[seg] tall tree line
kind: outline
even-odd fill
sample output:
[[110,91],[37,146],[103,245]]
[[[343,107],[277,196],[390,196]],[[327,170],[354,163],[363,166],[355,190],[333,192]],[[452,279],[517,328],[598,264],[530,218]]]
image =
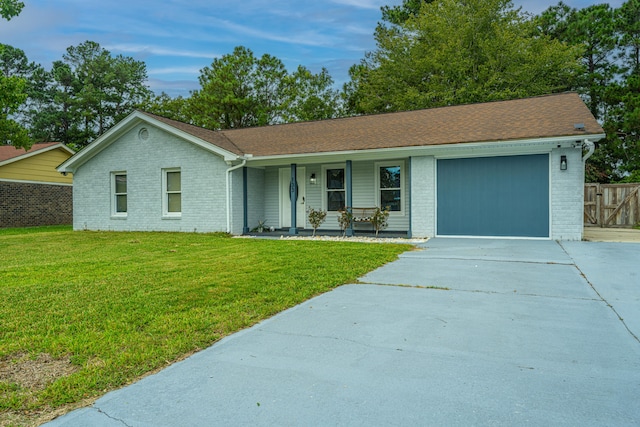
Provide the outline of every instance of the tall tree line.
[[535,34],[534,20],[514,8],[510,0],[449,0],[427,1],[406,0],[401,6],[383,9],[383,20],[377,27],[375,33],[377,49],[368,53],[362,61],[350,69],[351,81],[344,90],[350,110],[357,113],[367,113],[408,110],[486,101],[510,99],[564,91],[570,88],[579,70],[579,49],[547,36]]
[[605,3],[577,9],[560,2],[535,17],[524,13],[507,0],[404,0],[400,6],[382,7],[382,20],[375,29],[376,48],[350,69],[351,81],[345,85],[344,94],[349,112],[361,114],[415,109],[538,95],[570,90],[579,92],[593,114],[602,123],[607,135],[587,165],[586,180],[599,182],[624,181],[640,182],[640,0],[626,0],[618,10]]
[[171,98],[166,94],[154,95],[146,85],[147,75],[145,63],[120,55],[115,56],[95,42],[87,41],[79,45],[68,47],[61,60],[54,61],[50,70],[28,60],[23,51],[8,45],[0,45],[0,143],[29,148],[35,141],[60,141],[77,150],[85,146],[135,109],[140,109],[185,122],[212,129],[224,129],[330,118],[344,115],[341,106],[339,90],[334,88],[334,82],[326,69],[313,73],[301,65],[292,72],[287,71],[282,61],[268,54],[258,57],[249,49],[239,46],[230,54],[214,59],[211,65],[202,69],[199,79],[201,88],[191,92],[190,96]]
[[340,92],[333,87],[334,82],[326,68],[315,74],[300,64],[293,72],[289,72],[281,60],[268,54],[258,57],[249,49],[239,45],[233,52],[214,59],[211,65],[202,69],[199,77],[200,89],[191,92],[188,98],[172,98],[165,94],[149,98],[143,108],[148,111],[171,118],[211,129],[227,129],[333,118],[345,115],[340,98]]
[[616,9],[607,4],[599,4],[580,9],[572,8],[561,2],[542,13],[536,20],[540,32],[568,44],[582,47],[581,71],[573,87],[580,93],[596,118],[602,123],[607,135],[605,140],[600,141],[598,149],[587,165],[587,180],[596,182],[625,181],[640,182],[640,0],[628,0]]
[[133,110],[150,92],[146,85],[147,75],[145,63],[121,55],[115,56],[95,42],[88,41],[76,46],[68,47],[61,60],[55,61],[48,72],[42,66],[29,61],[22,50],[0,44],[0,68],[3,81],[19,81],[23,84],[13,91],[14,96],[19,96],[22,102],[11,107],[3,102],[5,112],[13,124],[13,134],[2,135],[3,141],[18,147],[28,148],[34,141],[58,141],[76,149],[83,147]]
[[[401,5],[382,7],[382,18],[375,30],[376,47],[350,69],[350,80],[338,91],[326,68],[315,74],[303,66],[289,72],[279,58],[267,54],[257,57],[250,49],[240,46],[201,69],[198,88],[185,97],[173,98],[165,94],[155,95],[146,87],[146,64],[125,56],[114,56],[91,41],[68,48],[62,59],[53,63],[50,70],[29,62],[21,50],[0,44],[0,142],[27,147],[32,141],[56,140],[80,149],[135,108],[212,129],[225,129],[365,114],[526,97],[572,90],[579,92],[608,135],[588,164],[587,180],[603,182],[640,179],[640,0],[628,0],[617,10],[604,3],[576,10],[561,2],[535,17],[515,8],[510,0],[404,0]],[[0,11],[6,20],[18,14],[24,4],[15,0],[0,0]]]

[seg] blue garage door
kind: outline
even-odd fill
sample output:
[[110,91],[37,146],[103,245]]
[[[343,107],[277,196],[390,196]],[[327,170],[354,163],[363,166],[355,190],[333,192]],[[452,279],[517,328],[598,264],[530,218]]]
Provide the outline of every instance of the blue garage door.
[[437,167],[437,234],[444,236],[498,236],[521,237],[549,237],[549,160],[547,154],[536,155],[438,160]]

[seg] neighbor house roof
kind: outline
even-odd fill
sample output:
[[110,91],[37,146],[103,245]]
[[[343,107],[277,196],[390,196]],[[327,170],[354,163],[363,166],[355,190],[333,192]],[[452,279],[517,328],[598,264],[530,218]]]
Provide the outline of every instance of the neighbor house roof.
[[[391,148],[450,144],[523,140],[574,135],[578,137],[590,134],[602,134],[603,130],[577,93],[563,93],[524,99],[463,105],[347,118],[220,131],[231,141],[244,152],[257,156],[266,156]],[[583,130],[576,129],[575,124],[584,124]]]
[[33,144],[31,148],[25,151],[23,148],[18,148],[8,145],[4,145],[0,146],[0,163],[8,163],[9,160],[15,161],[21,158],[26,157],[40,153],[37,152],[49,151],[47,149],[61,148],[67,151],[71,154],[75,153],[63,144],[58,142],[48,142],[46,143],[41,143]]

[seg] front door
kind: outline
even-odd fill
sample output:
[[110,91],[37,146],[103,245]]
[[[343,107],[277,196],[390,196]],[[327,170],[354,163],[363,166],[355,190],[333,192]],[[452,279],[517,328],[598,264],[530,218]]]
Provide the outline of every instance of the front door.
[[[280,228],[291,228],[291,205],[290,194],[291,168],[281,168],[279,172],[280,189],[279,193],[280,219]],[[306,176],[304,167],[298,167],[296,172],[298,188],[298,198],[296,202],[296,227],[304,228],[306,223],[305,200],[306,195],[305,188],[305,178]]]

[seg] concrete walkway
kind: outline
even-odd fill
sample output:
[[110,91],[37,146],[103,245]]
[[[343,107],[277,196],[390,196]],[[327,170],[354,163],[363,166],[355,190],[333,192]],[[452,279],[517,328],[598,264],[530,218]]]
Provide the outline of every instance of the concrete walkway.
[[48,426],[131,426],[298,425],[302,426],[359,425],[537,425],[623,426],[640,425],[640,322],[637,316],[640,311],[640,244],[506,240],[433,239],[420,250],[404,253],[400,259],[362,277],[363,284],[342,286],[217,343],[210,348],[124,389],[109,393],[90,406],[54,420]]

